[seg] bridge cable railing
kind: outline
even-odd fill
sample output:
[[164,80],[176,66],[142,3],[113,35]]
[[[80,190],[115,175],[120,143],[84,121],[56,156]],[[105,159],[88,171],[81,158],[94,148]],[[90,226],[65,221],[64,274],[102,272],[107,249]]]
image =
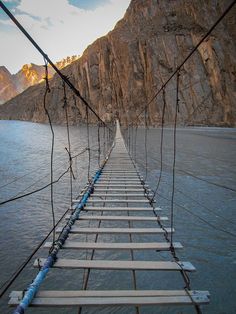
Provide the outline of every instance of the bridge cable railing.
[[[87,152],[88,156],[87,175],[89,183],[92,183],[91,171],[95,169],[95,166],[91,169],[91,161],[93,164],[96,156],[99,165],[101,165],[101,158],[105,159],[105,158],[109,152],[114,136],[114,125],[105,123],[70,81],[53,63],[21,25],[0,0],[0,6],[42,55],[45,63],[45,91],[43,99],[43,106],[50,126],[52,142],[51,140],[50,161],[50,182],[34,190],[24,194],[16,196],[0,202],[0,206],[29,196],[42,191],[50,187],[50,196],[52,219],[53,221],[52,228],[45,238],[40,243],[37,247],[5,283],[0,286],[0,296],[3,296],[8,289],[21,273],[38,250],[50,235],[53,234],[53,244],[50,250],[52,252],[57,241],[55,238],[55,229],[65,215],[72,206],[73,194],[73,181],[76,179],[73,170],[73,161]],[[67,169],[56,178],[54,174],[54,156],[55,134],[48,104],[47,102],[50,91],[50,81],[48,75],[48,67],[49,63],[63,81],[63,108],[65,115],[67,138],[67,147],[65,149],[68,155],[68,160]],[[85,108],[86,115],[83,117],[86,122],[86,133],[87,140],[86,147],[78,152],[72,155],[72,151],[70,135],[69,117],[68,110],[69,110],[66,86],[68,86],[72,93],[79,98]],[[67,175],[69,173],[70,187],[69,195],[70,201],[69,207],[56,224],[55,218],[54,199],[54,185]],[[89,117],[90,114],[94,116],[98,124],[98,133],[96,146],[90,142],[90,128],[89,124],[94,122],[94,119]],[[85,185],[84,192],[85,194],[90,185]],[[100,128],[103,127],[103,137],[100,133]],[[103,143],[103,151],[101,148],[101,140]],[[75,105],[77,100],[74,97]],[[79,111],[78,105],[75,106]],[[92,154],[96,153],[95,158]],[[81,146],[77,147],[81,149]]]
[[[140,121],[140,117],[142,114],[144,130],[144,157],[143,155],[144,163],[144,185],[147,179],[148,160],[147,155],[148,129],[147,121],[149,121],[149,107],[160,94],[162,92],[161,128],[160,139],[160,146],[159,150],[160,154],[160,169],[156,185],[156,187],[152,190],[153,194],[148,196],[149,200],[155,214],[155,208],[153,204],[157,195],[159,196],[159,190],[162,177],[163,167],[163,154],[164,132],[167,109],[172,110],[173,122],[173,142],[172,155],[173,159],[171,168],[172,172],[172,183],[170,187],[171,198],[167,198],[170,203],[170,219],[171,231],[174,227],[174,209],[175,205],[180,206],[176,204],[175,200],[176,166],[177,142],[177,129],[180,100],[180,88],[181,70],[185,64],[198,49],[200,46],[233,7],[236,1],[233,1],[213,25],[202,38],[190,53],[180,64],[173,73],[161,86],[161,87],[147,103],[141,111],[132,118],[128,117],[126,125],[123,125],[122,133],[123,133],[128,151],[135,161],[137,157],[136,155],[137,147],[133,145],[137,143],[137,133],[132,131]],[[176,79],[176,87],[172,89],[176,91],[175,104],[171,104],[169,100],[169,107],[168,109],[166,98],[166,89],[170,83],[173,84],[172,82],[175,77]],[[170,251],[175,261],[179,264],[179,258],[177,257],[173,242],[173,232],[169,234],[165,232],[164,235],[166,239],[170,244]],[[187,293],[190,289],[190,279],[183,268],[181,272],[185,284],[185,286]],[[192,302],[197,313],[201,313],[201,310],[197,304],[192,300]],[[234,236],[236,235],[222,228],[218,228],[223,232]],[[207,221],[198,215],[194,214],[199,219],[203,222]],[[218,229],[215,225],[207,222],[213,228]],[[194,213],[183,206],[182,207],[192,214]],[[166,230],[162,223],[158,222],[163,229]],[[149,192],[146,188],[147,196],[150,191]],[[232,192],[234,189],[229,188]],[[190,293],[188,293],[191,299]]]

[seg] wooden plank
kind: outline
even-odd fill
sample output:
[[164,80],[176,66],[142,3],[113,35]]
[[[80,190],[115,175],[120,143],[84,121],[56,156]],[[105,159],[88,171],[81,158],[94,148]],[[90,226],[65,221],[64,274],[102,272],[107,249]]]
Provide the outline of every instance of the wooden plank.
[[[79,220],[100,220],[119,221],[158,221],[156,220],[163,221],[167,221],[168,219],[168,217],[164,216],[155,217],[137,216],[109,216],[101,215],[103,216],[97,215],[90,215],[92,216],[86,215],[80,215],[79,218]],[[69,219],[71,215],[66,215],[65,219]]]
[[128,178],[135,179],[133,178],[138,178],[142,177],[136,174],[138,173],[130,173],[124,172],[126,173],[101,173],[101,176],[99,177],[106,178],[104,177],[111,178]]
[[[140,243],[134,242],[130,243],[119,243],[115,242],[115,243],[93,242],[78,242],[67,240],[64,244],[62,248],[65,249],[86,249],[107,250],[152,250],[165,251],[170,250],[170,244],[166,242]],[[173,245],[175,249],[181,249],[184,247],[178,242],[174,242]],[[46,242],[44,245],[45,248],[51,248],[52,244],[52,242]]]
[[126,164],[127,163],[133,165],[132,161],[131,160],[131,159],[127,153],[126,151],[124,156],[117,156],[117,155],[113,157],[111,156],[110,155],[110,159],[109,159],[107,164],[110,164],[108,163],[112,164],[117,165],[119,166],[121,161],[122,163]]
[[121,178],[126,177],[138,177],[138,178],[142,176],[140,176],[135,172],[125,171],[123,172],[102,172],[101,177],[123,177]]
[[117,197],[143,197],[145,196],[143,192],[138,194],[137,193],[135,194],[130,194],[126,193],[125,195],[125,193],[121,194],[115,193],[97,193],[97,191],[95,191],[90,197]]
[[[138,200],[130,199],[125,199],[127,200],[122,199],[118,200],[120,199],[95,199],[89,198],[87,202],[87,204],[96,203],[139,203],[137,204],[144,203],[149,203],[149,200],[147,199]],[[73,200],[73,203],[77,203],[81,201],[79,200]]]
[[116,187],[117,186],[125,187],[129,186],[133,187],[134,186],[143,187],[143,186],[147,187],[149,186],[145,184],[144,186],[141,182],[141,181],[137,183],[135,182],[130,183],[126,182],[122,184],[123,183],[117,182],[109,182],[111,183],[107,182],[98,181],[95,183],[95,187],[97,185],[112,186],[112,185]]
[[[193,307],[193,302],[189,296],[157,297],[142,297],[137,297],[83,297],[79,297],[63,298],[65,297],[57,298],[34,298],[30,305],[34,307],[55,307],[76,306],[74,307],[83,306],[121,306],[127,305],[131,306],[157,305],[192,305]],[[209,303],[209,298],[202,296],[198,296],[194,302],[200,305]],[[20,303],[17,298],[11,298],[9,302],[9,306],[14,306]]]
[[[114,170],[110,169],[112,170],[107,170],[107,168],[104,168],[101,174],[104,175],[118,175],[127,176],[125,175],[131,176],[138,175],[138,173],[133,167],[132,170],[127,171],[123,169],[122,165],[120,168],[120,170]],[[116,173],[114,172],[116,171]]]
[[121,163],[123,165],[128,165],[134,167],[132,162],[131,159],[125,158],[117,158],[117,160],[113,160],[112,161],[112,157],[110,157],[111,159],[108,160],[107,166],[113,165],[116,166],[120,167]]
[[111,184],[118,184],[124,186],[130,184],[142,185],[141,181],[139,180],[120,180],[122,179],[118,180],[116,180],[110,179],[112,180],[103,179],[105,180],[101,179],[97,181],[96,184],[101,183],[108,185]]
[[108,164],[107,163],[102,172],[108,171],[112,172],[113,171],[118,171],[123,172],[127,169],[124,168],[129,168],[129,171],[132,171],[136,173],[138,172],[136,168],[132,165],[128,164],[129,165],[122,165],[122,164],[117,167],[116,166],[115,164],[111,163],[110,165]]
[[[42,291],[38,292],[31,303],[31,306],[83,306],[126,305],[171,305],[193,305],[192,300],[197,304],[208,304],[210,295],[208,291],[189,291],[191,298],[188,295],[184,290],[132,290],[111,290],[93,291]],[[10,295],[9,305],[12,306],[19,304],[22,299],[23,293],[22,291],[13,291]]]
[[100,177],[105,178],[103,177],[112,178],[138,178],[143,177],[137,174],[138,173],[133,173],[131,174],[126,172],[122,173],[108,173],[102,172]]
[[[153,212],[153,209],[150,207],[117,207],[100,207],[86,206],[84,209],[84,211],[144,211]],[[160,208],[156,208],[155,211],[161,211],[161,209]]]
[[121,160],[117,160],[121,162],[118,163],[114,162],[113,163],[111,159],[109,164],[109,161],[106,166],[109,167],[109,166],[113,167],[117,167],[121,169],[123,169],[122,166],[128,166],[132,168],[134,168],[134,167],[133,163],[129,161],[125,162]]
[[117,166],[117,163],[111,160],[109,160],[104,169],[105,170],[109,169],[112,170],[113,170],[113,166],[114,168],[118,168],[118,170],[122,171],[123,169],[121,165],[122,163],[122,165],[129,166],[130,169],[131,167],[134,172],[135,170],[135,168],[133,164],[128,161],[129,162],[124,162],[123,160],[119,160],[121,164],[119,164]]
[[113,189],[114,188],[109,189],[99,188],[95,188],[95,190],[93,191],[98,192],[142,192],[144,196],[145,191],[141,185],[140,188],[132,189],[121,188]]
[[[40,290],[36,295],[36,297],[49,298],[59,298],[63,297],[67,298],[76,297],[113,297],[132,296],[136,297],[147,296],[188,296],[186,290]],[[209,291],[201,291],[195,290],[191,291],[191,290],[187,292],[192,296],[200,296],[205,295],[209,297],[210,296]],[[24,292],[22,291],[12,291],[8,297],[22,299]]]
[[[110,183],[106,184],[101,182],[97,182],[94,187],[96,188],[98,187],[115,188],[119,187],[124,188],[124,187],[129,188],[143,188],[144,186],[140,184],[118,184]],[[149,186],[145,185],[146,188]]]
[[107,166],[114,165],[119,166],[120,164],[118,163],[122,163],[126,164],[126,163],[134,167],[133,163],[130,157],[128,156],[116,156],[116,158],[113,158],[111,155],[110,157],[107,164],[105,165]]
[[103,183],[103,180],[100,180],[96,182],[96,186],[98,184],[102,184],[107,186],[112,185],[121,185],[121,187],[126,187],[127,185],[131,185],[131,186],[135,185],[139,187],[148,186],[145,184],[143,185],[141,181],[135,182],[123,182],[123,183],[116,181],[118,182],[106,182],[104,181]]
[[99,179],[99,181],[115,181],[113,182],[119,181],[126,182],[128,181],[133,182],[135,181],[140,182],[141,179],[138,177],[113,177],[115,176],[109,177],[105,176],[101,176]]
[[132,176],[140,174],[135,171],[131,171],[119,170],[109,171],[103,170],[102,175],[108,175],[106,176],[110,175],[108,176],[115,175],[120,175],[118,176],[122,175],[120,176],[126,175],[130,176],[130,175]]
[[111,164],[118,165],[119,167],[119,162],[125,163],[129,163],[129,164],[133,165],[132,161],[129,155],[128,156],[126,152],[126,155],[122,156],[117,155],[117,152],[116,154],[113,158],[111,155],[108,161],[107,165]]
[[[189,262],[185,262],[179,261],[178,263],[170,261],[135,261],[113,260],[86,260],[66,259],[58,258],[53,267],[56,268],[79,269],[93,269],[116,270],[151,270],[179,271],[183,270],[187,271],[192,272],[196,270],[194,266]],[[43,266],[46,260],[45,258],[37,258],[34,263],[34,267],[38,268],[38,266]]]
[[124,183],[130,182],[131,183],[136,182],[134,183],[139,182],[137,183],[141,182],[139,178],[135,179],[137,178],[131,179],[122,178],[124,179],[120,178],[114,178],[108,179],[110,178],[104,178],[100,177],[98,181],[99,182],[112,182],[116,183],[115,182],[121,183],[125,182]]
[[102,179],[138,179],[142,178],[142,177],[135,174],[136,175],[121,174],[123,175],[119,174],[114,174],[106,175],[108,174],[103,174],[99,177]]
[[135,180],[139,182],[140,182],[141,178],[140,178],[137,176],[131,176],[133,177],[127,176],[106,176],[102,175],[104,176],[100,176],[99,181],[101,180],[102,181],[135,181]]
[[114,170],[110,169],[112,170],[107,170],[105,167],[104,170],[103,169],[102,174],[138,174],[140,173],[134,170],[127,171],[123,170]]
[[116,163],[116,161],[108,160],[108,163],[106,165],[106,169],[114,169],[114,168],[116,169],[123,170],[123,167],[132,168],[130,169],[135,170],[135,168],[132,162],[128,161],[126,161],[118,159]]
[[130,158],[128,157],[129,158],[125,157],[120,157],[118,155],[116,159],[112,159],[114,158],[110,157],[107,163],[105,168],[109,167],[113,165],[119,166],[119,162],[121,163],[125,163],[123,164],[127,163],[133,167],[134,167],[134,166]]
[[[130,192],[123,190],[122,192],[124,193],[119,193],[119,191],[111,191],[111,192],[108,190],[103,191],[103,192],[96,189],[95,188],[94,193],[89,197],[127,197],[125,196],[132,197],[146,197],[145,191],[142,189],[139,190],[139,193],[135,192]],[[79,194],[81,196],[85,193],[83,192]]]
[[132,166],[134,165],[119,165],[117,168],[116,165],[110,164],[112,165],[106,165],[106,167],[102,170],[105,171],[118,171],[122,172],[127,171],[132,171],[136,173],[137,173],[136,169]]
[[[77,234],[162,234],[166,231],[160,228],[85,228],[77,227],[73,226],[70,231],[70,233]],[[61,232],[63,228],[61,227],[56,229],[56,232],[59,233]],[[171,228],[165,228],[165,230],[169,233],[171,233]],[[172,232],[174,232],[174,229],[172,229]]]
[[118,172],[114,173],[113,171],[113,173],[109,172],[109,173],[102,172],[100,178],[104,178],[121,179],[125,178],[129,179],[127,178],[134,179],[139,179],[140,176],[136,173],[128,173],[128,171],[124,171],[126,172]]
[[128,185],[136,185],[143,186],[141,182],[142,181],[120,181],[108,180],[104,180],[100,179],[102,180],[97,181],[96,184],[105,184],[107,186],[116,184],[115,185],[127,186]]

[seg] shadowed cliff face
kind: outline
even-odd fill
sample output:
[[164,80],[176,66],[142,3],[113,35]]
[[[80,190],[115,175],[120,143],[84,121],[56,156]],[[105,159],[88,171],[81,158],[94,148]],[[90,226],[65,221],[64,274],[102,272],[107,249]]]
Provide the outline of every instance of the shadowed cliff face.
[[[231,1],[225,1],[182,0],[175,1],[155,0],[133,0],[130,5],[124,17],[108,35],[99,39],[87,48],[81,58],[67,67],[63,71],[70,79],[104,120],[109,121],[118,115],[123,123],[134,121],[145,105],[174,71],[177,65],[181,63],[197,43],[218,18]],[[184,66],[181,72],[180,81],[180,102],[179,123],[184,124],[221,125],[234,126],[236,121],[235,84],[236,63],[235,40],[235,24],[236,8],[234,8],[212,34]],[[4,119],[20,119],[41,122],[47,121],[42,105],[44,86],[41,84],[30,88],[1,107],[0,114]],[[48,96],[48,106],[54,122],[61,123],[65,121],[62,101],[63,97],[60,79],[56,76],[50,81],[51,92]],[[71,123],[85,119],[85,110],[83,104],[68,91],[69,112]],[[174,113],[176,82],[176,77],[168,85],[166,89],[166,99],[167,103],[166,122],[172,122]],[[162,98],[160,94],[149,107],[148,111],[149,123],[153,125],[159,125],[161,121]],[[139,124],[143,124],[144,114],[140,114],[137,120]]]

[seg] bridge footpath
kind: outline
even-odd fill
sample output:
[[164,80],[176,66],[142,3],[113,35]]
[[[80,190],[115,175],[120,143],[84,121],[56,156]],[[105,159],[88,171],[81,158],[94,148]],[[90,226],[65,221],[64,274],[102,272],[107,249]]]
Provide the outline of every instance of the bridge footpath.
[[[168,261],[158,260],[137,260],[134,252],[155,251],[158,259],[158,251],[171,251],[171,244],[166,239],[164,235],[175,232],[168,227],[162,227],[162,224],[168,225],[168,217],[162,214],[162,209],[158,207],[153,208],[147,196],[148,189],[128,153],[117,122],[117,128],[114,146],[98,178],[94,183],[93,190],[69,231],[69,235],[77,236],[76,240],[71,240],[69,236],[60,248],[62,250],[87,250],[91,253],[89,259],[83,259],[57,258],[51,268],[68,269],[75,273],[73,277],[76,281],[76,269],[84,269],[86,273],[81,290],[65,290],[62,285],[58,291],[39,290],[32,299],[29,306],[46,307],[74,307],[93,306],[97,307],[106,306],[134,306],[139,314],[139,306],[148,305],[156,306],[163,305],[189,305],[193,306],[209,303],[209,291],[198,291],[186,289],[178,290],[153,290],[148,286],[143,290],[139,290],[136,277],[138,271],[149,271],[162,272],[163,281],[163,273],[176,272],[187,273],[195,271],[195,267],[188,261],[177,261],[171,257]],[[131,275],[133,288],[129,290],[110,290],[109,285],[104,285],[103,290],[88,290],[89,275],[92,270],[109,271],[111,280],[114,272],[118,270],[127,271]],[[9,305],[14,306],[21,303],[25,294],[21,291],[11,291]],[[114,260],[114,251],[126,251],[130,253],[127,260]],[[99,250],[107,251],[106,260],[94,259],[94,255]],[[44,267],[46,258],[37,258],[34,263],[34,267]],[[72,213],[66,216],[66,221],[70,220],[81,199],[72,200],[74,204]],[[179,250],[184,247],[178,242],[173,242],[174,250]],[[45,248],[52,248],[52,242],[45,242]],[[63,232],[64,228],[60,227],[56,231],[59,235]],[[94,235],[93,241],[87,241],[89,235]],[[108,234],[111,241],[104,240]],[[157,238],[164,241],[152,241]],[[151,235],[152,242],[147,242]],[[85,234],[87,239],[81,240]],[[118,239],[124,239],[125,234],[126,242]],[[67,282],[72,279],[64,278]],[[84,225],[89,222],[87,226]]]

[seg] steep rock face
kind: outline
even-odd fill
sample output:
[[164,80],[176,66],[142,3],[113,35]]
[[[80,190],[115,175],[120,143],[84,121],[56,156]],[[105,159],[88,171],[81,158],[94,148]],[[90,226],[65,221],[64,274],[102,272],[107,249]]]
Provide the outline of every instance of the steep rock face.
[[[40,65],[32,64],[25,64],[22,68],[18,73],[14,75],[14,79],[17,87],[18,93],[22,92],[30,86],[37,84],[41,81],[42,81],[45,76],[45,71],[44,66]],[[49,76],[52,77],[53,73],[50,69]]]
[[[87,48],[81,58],[63,70],[103,119],[108,121],[118,116],[125,125],[129,121],[136,121],[141,125],[144,120],[144,107],[174,71],[177,65],[181,63],[206,32],[214,23],[229,4],[228,0],[219,1],[187,0],[170,1],[160,0],[132,0],[130,5],[124,17],[108,35],[99,39]],[[180,103],[179,122],[183,124],[206,125],[218,125],[235,126],[236,118],[235,92],[234,88],[236,68],[235,33],[235,23],[236,9],[235,6],[217,28],[184,66],[180,73]],[[34,89],[31,88],[7,103],[0,110],[0,114],[2,118],[20,119],[38,121],[42,122],[47,120],[43,110],[43,84]],[[65,121],[62,101],[63,95],[59,78],[55,75],[50,83],[51,91],[47,99],[52,118],[54,122],[60,123]],[[173,122],[176,94],[176,77],[166,86],[166,99],[167,105],[166,122]],[[85,118],[85,110],[83,104],[68,91],[69,114],[72,123]],[[148,117],[150,125],[159,125],[161,121],[161,112],[163,104],[161,93],[148,107]]]
[[14,79],[13,79],[11,74],[7,69],[6,67],[2,66],[0,66],[0,104],[4,103],[6,101],[11,98],[15,97],[17,94],[17,89],[15,85]]

